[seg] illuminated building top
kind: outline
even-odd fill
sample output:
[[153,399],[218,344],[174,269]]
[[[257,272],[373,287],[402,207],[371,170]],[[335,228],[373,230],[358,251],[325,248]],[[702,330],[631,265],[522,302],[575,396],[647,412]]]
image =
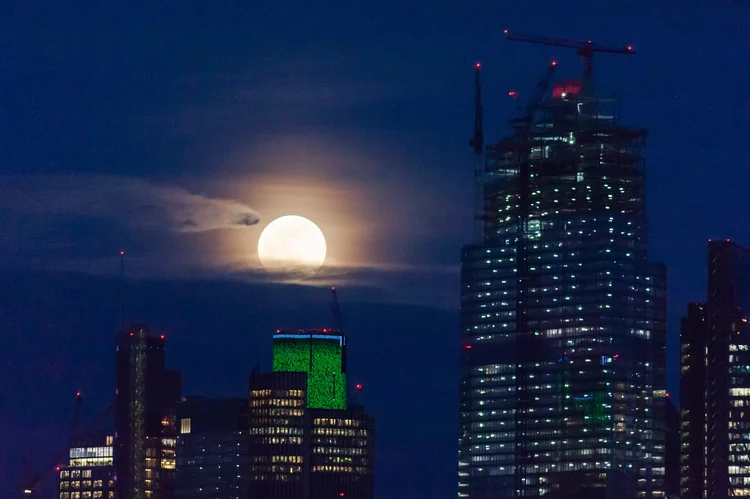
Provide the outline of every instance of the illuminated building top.
[[345,338],[338,330],[324,329],[314,329],[310,330],[278,330],[274,336],[274,353],[273,368],[274,372],[307,372],[308,387],[307,404],[309,408],[330,409],[343,409],[347,407],[346,395]]

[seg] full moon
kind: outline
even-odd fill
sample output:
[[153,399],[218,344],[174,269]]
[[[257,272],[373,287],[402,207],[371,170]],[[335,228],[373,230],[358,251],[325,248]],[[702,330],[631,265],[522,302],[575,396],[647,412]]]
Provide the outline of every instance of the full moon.
[[324,235],[318,226],[307,218],[294,215],[288,215],[275,219],[265,227],[258,241],[258,254],[263,267],[270,272],[292,276],[308,277],[314,274],[323,265],[326,255],[326,243]]

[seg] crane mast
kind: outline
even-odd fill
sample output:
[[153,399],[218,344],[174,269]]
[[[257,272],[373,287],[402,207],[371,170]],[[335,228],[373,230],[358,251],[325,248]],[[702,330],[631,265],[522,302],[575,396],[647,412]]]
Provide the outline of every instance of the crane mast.
[[484,214],[483,191],[484,148],[483,129],[483,116],[480,73],[481,64],[476,62],[475,71],[475,102],[474,133],[469,145],[473,148],[475,155],[474,184],[474,235],[475,243],[480,244],[484,234]]

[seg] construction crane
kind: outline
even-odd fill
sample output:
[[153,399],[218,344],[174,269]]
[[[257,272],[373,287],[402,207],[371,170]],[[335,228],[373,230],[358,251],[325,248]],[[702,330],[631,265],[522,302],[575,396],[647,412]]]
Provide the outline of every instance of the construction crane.
[[33,474],[30,472],[27,459],[23,457],[23,472],[24,476],[23,481],[19,486],[19,491],[22,498],[34,498],[37,490],[42,482],[52,470],[56,468],[69,452],[70,444],[77,430],[83,398],[80,392],[77,392],[74,407],[73,413],[69,427],[68,440],[65,447],[55,456],[50,464]]
[[582,41],[542,36],[538,36],[519,33],[513,33],[506,29],[504,33],[507,39],[516,41],[576,49],[583,62],[583,91],[593,91],[593,56],[594,52],[609,53],[627,55],[636,55],[632,46],[616,47],[602,45],[593,43],[590,41]]
[[481,64],[477,62],[475,68],[475,101],[474,134],[468,144],[473,148],[475,155],[474,184],[474,236],[476,244],[480,244],[483,236],[484,222],[483,179],[483,171],[484,167],[483,160],[484,156],[483,121],[483,116],[480,75]]
[[335,287],[332,287],[331,290],[332,302],[332,306],[331,310],[334,318],[335,323],[335,327],[341,335],[341,326],[340,309],[337,294]]
[[526,106],[520,111],[518,116],[512,123],[513,127],[519,132],[526,133],[530,131],[533,121],[533,116],[535,111],[539,105],[551,83],[557,66],[557,61],[552,61],[548,67],[547,72],[539,81],[533,93]]
[[[71,419],[69,438],[64,449],[61,450],[48,465],[32,475],[29,470],[28,461],[24,457],[24,477],[23,481],[19,486],[19,491],[22,499],[32,499],[36,497],[36,491],[49,473],[55,470],[59,470],[59,466],[63,461],[67,461],[69,450],[72,446],[74,437],[79,434],[78,427],[80,419],[81,406],[83,398],[80,392],[76,392],[76,401],[73,416]],[[95,415],[86,426],[84,431],[88,431],[96,427],[110,414],[114,407],[114,401],[111,401],[105,408]]]

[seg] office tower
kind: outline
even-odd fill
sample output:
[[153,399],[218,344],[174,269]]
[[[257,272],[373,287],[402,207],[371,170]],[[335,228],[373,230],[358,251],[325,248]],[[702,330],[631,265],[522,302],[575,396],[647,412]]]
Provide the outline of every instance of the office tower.
[[706,467],[707,498],[714,499],[750,495],[750,330],[747,325],[750,312],[750,251],[728,240],[708,242],[708,292],[706,310],[707,338],[706,383]]
[[374,421],[361,406],[351,405],[348,410],[308,409],[310,449],[309,459],[310,467],[310,499],[325,499],[338,497],[362,499],[374,499],[374,477],[372,471],[374,460]]
[[306,331],[278,331],[274,336],[274,372],[266,374],[255,372],[250,379],[250,452],[251,456],[250,495],[251,499],[325,499],[329,497],[343,497],[355,499],[372,499],[374,494],[373,466],[374,462],[374,420],[358,405],[346,405],[345,339],[338,331],[322,330]]
[[115,488],[113,458],[113,436],[104,434],[97,434],[84,437],[77,437],[73,438],[69,452],[69,464],[59,468],[59,499],[115,499]]
[[307,403],[310,408],[346,409],[347,405],[346,396],[346,345],[344,336],[335,331],[327,329],[301,330],[278,331],[273,337],[273,371],[278,372],[306,372],[308,385],[307,390]]
[[[665,266],[648,261],[645,195],[645,130],[620,126],[616,99],[593,94],[591,82],[568,81],[554,84],[551,96],[532,103],[511,123],[514,134],[482,149],[480,119],[474,141],[479,167],[478,228],[475,241],[461,250],[460,388],[458,474],[459,497],[475,499],[521,497],[600,497],[605,498],[662,497],[664,484],[665,322]],[[545,75],[538,96],[543,97],[550,79]],[[477,115],[481,117],[481,102],[477,99]]]
[[307,498],[309,494],[309,483],[303,470],[303,461],[309,446],[304,438],[307,379],[306,373],[298,372],[281,372],[265,374],[255,372],[250,379],[250,453],[251,459],[250,482],[250,499],[292,499]]
[[680,428],[680,413],[668,394],[665,405],[665,466],[664,489],[666,499],[678,499],[680,496],[680,473],[681,451]]
[[680,340],[680,439],[681,445],[680,468],[680,498],[685,499],[703,499],[705,489],[705,419],[707,325],[705,305],[700,303],[689,303],[686,317],[681,319]]
[[183,399],[177,406],[177,418],[179,433],[177,442],[176,499],[246,499],[248,492],[249,450],[248,431],[249,423],[248,402],[247,398],[208,398],[200,396],[190,396]]
[[174,492],[175,468],[175,450],[177,434],[176,417],[176,404],[180,399],[180,373],[166,369],[164,336],[151,334],[146,326],[135,325],[129,331],[121,333],[117,339],[114,461],[116,472],[118,497],[132,499],[172,499]]

